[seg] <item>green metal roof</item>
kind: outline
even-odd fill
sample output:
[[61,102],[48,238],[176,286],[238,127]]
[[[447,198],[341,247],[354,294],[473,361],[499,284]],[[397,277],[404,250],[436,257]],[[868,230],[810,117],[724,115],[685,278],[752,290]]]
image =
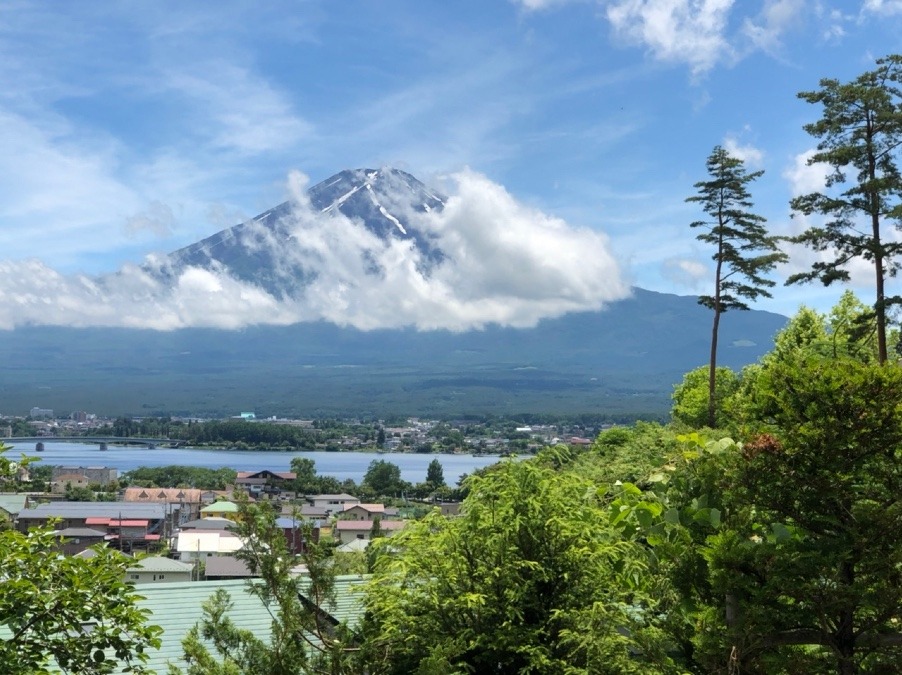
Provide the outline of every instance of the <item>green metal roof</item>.
[[25,508],[27,497],[25,494],[0,494],[0,509],[13,516],[17,514]]
[[[136,590],[144,598],[137,603],[142,608],[150,610],[148,623],[163,628],[160,650],[149,650],[147,666],[161,675],[167,672],[170,663],[183,671],[187,667],[182,658],[182,640],[191,628],[201,621],[203,613],[202,606],[218,589],[225,589],[229,594],[233,605],[228,615],[237,627],[250,630],[263,641],[268,641],[271,635],[272,618],[262,602],[247,591],[247,579],[194,582],[177,582],[140,585]],[[356,625],[363,613],[363,598],[362,587],[367,577],[358,575],[338,576],[335,582],[336,603],[323,608],[338,621]],[[8,631],[0,626],[0,639],[8,637]]]
[[146,598],[138,603],[140,607],[151,610],[148,622],[163,628],[162,642],[160,650],[147,652],[150,656],[147,666],[159,673],[166,673],[169,662],[183,670],[188,667],[182,659],[183,652],[181,642],[190,629],[202,620],[202,606],[220,587],[229,593],[233,605],[228,615],[237,627],[250,630],[262,640],[267,641],[271,634],[271,617],[259,599],[248,593],[245,580],[225,580],[227,581],[163,583],[141,586],[139,592]]
[[238,513],[238,508],[235,503],[227,501],[219,501],[209,505],[201,509],[201,513]]

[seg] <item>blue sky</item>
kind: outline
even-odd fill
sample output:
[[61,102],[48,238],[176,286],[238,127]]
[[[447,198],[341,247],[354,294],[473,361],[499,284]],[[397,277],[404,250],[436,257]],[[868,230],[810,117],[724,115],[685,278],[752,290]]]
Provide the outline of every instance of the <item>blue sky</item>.
[[[485,227],[509,227],[521,237],[541,237],[542,223],[550,222],[597,261],[584,265],[567,253],[549,262],[616,280],[587,290],[585,308],[600,307],[630,284],[678,294],[709,292],[710,255],[687,225],[701,215],[685,199],[704,176],[705,157],[720,143],[766,174],[751,188],[756,207],[777,234],[796,232],[804,224],[789,218],[788,199],[818,186],[824,170],[804,164],[815,142],[801,128],[818,117],[819,109],[796,98],[797,91],[815,89],[821,77],[852,79],[884,55],[902,51],[902,0],[734,0],[424,0],[155,3],[98,2],[52,3],[11,0],[0,6],[0,319],[7,326],[53,315],[64,298],[69,312],[47,322],[69,323],[98,293],[86,275],[107,274],[193,242],[286,200],[297,171],[313,184],[345,168],[396,166],[453,192],[455,184],[473,200],[490,193],[510,207],[509,216]],[[783,287],[759,307],[791,315],[802,302],[823,310],[833,304],[842,288]],[[521,324],[581,307],[524,292],[524,304],[541,297],[548,311],[519,320]],[[776,279],[808,265],[811,254],[799,250]],[[871,297],[867,268],[855,274],[859,297]],[[245,321],[215,323],[231,327],[257,321],[274,307],[265,303]],[[588,288],[585,278],[573,278],[574,287]],[[520,231],[520,217],[534,222]],[[409,325],[441,327],[411,319]],[[159,327],[194,324],[189,319]],[[586,230],[597,236],[586,246]]]

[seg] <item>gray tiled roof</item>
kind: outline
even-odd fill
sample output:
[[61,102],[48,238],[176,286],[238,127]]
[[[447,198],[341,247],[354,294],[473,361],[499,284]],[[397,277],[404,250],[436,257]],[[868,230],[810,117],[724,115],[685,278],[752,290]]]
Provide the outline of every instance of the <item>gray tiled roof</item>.
[[193,564],[179,561],[159,556],[151,556],[140,559],[128,568],[129,572],[143,571],[144,572],[160,572],[164,573],[171,572],[188,572],[193,570],[194,566]]
[[119,519],[120,515],[123,519],[161,519],[165,517],[167,505],[159,504],[130,503],[122,502],[80,502],[62,501],[42,504],[34,508],[24,510],[19,513],[19,520],[38,519],[45,519],[50,517],[71,518],[106,517]]
[[88,528],[80,528],[75,527],[54,531],[55,535],[67,538],[104,538],[108,533]]

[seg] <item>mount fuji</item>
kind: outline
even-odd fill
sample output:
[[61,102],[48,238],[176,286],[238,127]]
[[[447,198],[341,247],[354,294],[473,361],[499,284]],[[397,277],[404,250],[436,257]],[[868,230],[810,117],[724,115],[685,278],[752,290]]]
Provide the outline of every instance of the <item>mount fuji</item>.
[[[23,325],[0,334],[0,359],[5,365],[0,390],[0,414],[23,414],[33,406],[116,415],[225,415],[252,409],[260,416],[385,416],[394,414],[445,417],[465,415],[589,414],[617,421],[667,416],[672,389],[686,371],[706,363],[712,315],[693,298],[625,287],[598,301],[596,273],[590,268],[576,285],[540,261],[534,267],[504,258],[497,246],[486,260],[473,260],[473,250],[458,246],[459,233],[442,231],[435,223],[455,207],[453,200],[401,170],[384,168],[342,171],[255,217],[167,255],[149,259],[139,271],[164,289],[183,284],[187,275],[235,284],[234,301],[258,293],[276,313],[285,305],[294,308],[288,319],[249,322],[229,331],[212,326],[157,330],[110,326]],[[772,348],[774,335],[787,321],[782,315],[753,310],[727,313],[721,321],[719,364],[735,368],[751,363]],[[473,237],[503,236],[463,213],[456,216]],[[516,297],[516,276],[543,282],[535,296]],[[479,320],[464,325],[452,314],[463,306],[481,309]],[[495,305],[476,295],[474,278],[489,267],[479,282],[493,289]],[[397,290],[419,289],[428,302],[405,316],[415,301]],[[97,280],[98,287],[113,288],[124,278],[119,273]],[[378,299],[393,292],[395,305],[379,314]],[[506,320],[493,320],[509,307],[515,307]],[[542,312],[554,301],[565,309]],[[452,275],[453,265],[470,265]]]

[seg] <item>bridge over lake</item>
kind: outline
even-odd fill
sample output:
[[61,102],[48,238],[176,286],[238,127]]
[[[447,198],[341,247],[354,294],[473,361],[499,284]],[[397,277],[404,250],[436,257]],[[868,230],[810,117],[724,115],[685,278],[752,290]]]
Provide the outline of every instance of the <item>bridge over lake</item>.
[[42,452],[47,444],[68,443],[91,444],[96,443],[100,450],[107,450],[109,445],[135,445],[153,449],[161,445],[172,447],[181,447],[185,445],[185,441],[180,439],[157,438],[119,437],[77,436],[65,437],[36,436],[38,437],[21,437],[1,438],[0,442],[13,444],[30,443],[35,443],[35,452]]

